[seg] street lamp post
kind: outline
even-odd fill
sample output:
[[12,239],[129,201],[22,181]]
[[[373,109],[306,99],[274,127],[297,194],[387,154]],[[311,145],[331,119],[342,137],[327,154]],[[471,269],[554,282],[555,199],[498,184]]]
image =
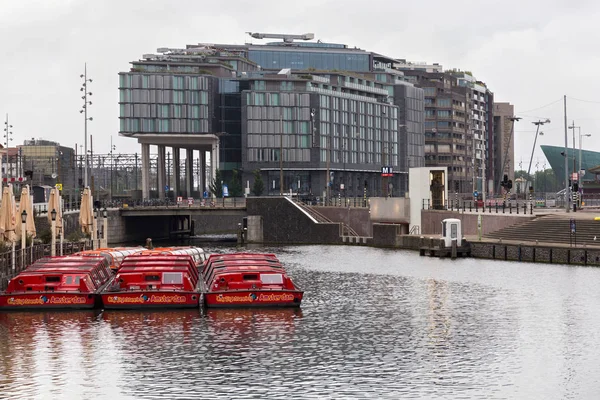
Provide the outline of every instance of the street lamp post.
[[51,231],[52,229],[51,236],[52,240],[51,241],[51,255],[52,257],[56,256],[56,220],[57,212],[54,208],[51,212]]
[[106,207],[105,207],[102,212],[103,220],[103,240],[102,247],[107,249],[108,245],[108,215]]
[[[532,162],[533,156],[535,150],[535,146],[537,141],[538,134],[543,136],[543,132],[540,132],[540,126],[551,122],[549,118],[544,121],[539,120],[531,123],[537,126],[536,127],[536,132],[532,149],[532,153],[531,153],[527,174],[527,179],[529,179]],[[531,190],[530,193],[530,202],[532,201],[531,196]],[[529,186],[528,184],[528,188],[529,190]]]
[[97,240],[97,224],[98,210],[95,208],[93,212],[93,218],[94,218],[92,226],[93,231],[92,232],[92,249],[97,249],[98,243],[96,242]]
[[[6,174],[8,179],[9,154],[8,153],[9,141],[13,141],[12,136],[13,134],[12,129],[13,125],[9,124],[9,116],[7,112],[6,116],[4,132],[5,144],[4,154],[6,155],[6,167],[7,169]],[[0,153],[0,200],[1,198],[2,192],[1,188],[2,184],[2,167],[4,155]]]
[[280,145],[279,164],[279,168],[280,172],[279,176],[280,196],[283,195],[283,190],[284,192],[283,185],[283,116],[281,111],[280,114],[280,133],[279,137]]
[[84,178],[84,187],[88,187],[88,172],[89,166],[88,145],[87,122],[93,120],[93,117],[88,117],[88,113],[87,111],[88,105],[92,105],[92,101],[88,101],[88,96],[92,96],[92,92],[88,91],[88,83],[92,83],[92,79],[87,79],[87,63],[85,63],[84,68],[84,74],[79,75],[83,80],[82,86],[80,89],[83,93],[82,99],[85,101],[80,112],[84,114],[84,139],[85,155]]
[[25,260],[26,254],[25,247],[26,249],[26,226],[27,214],[26,210],[23,210],[21,214],[21,267],[24,268],[27,264]]
[[579,134],[579,162],[578,177],[580,181],[579,188],[581,193],[580,200],[582,203],[583,201],[583,178],[584,174],[581,174],[582,168],[582,143],[583,137],[591,137],[591,134],[581,134],[581,131]]

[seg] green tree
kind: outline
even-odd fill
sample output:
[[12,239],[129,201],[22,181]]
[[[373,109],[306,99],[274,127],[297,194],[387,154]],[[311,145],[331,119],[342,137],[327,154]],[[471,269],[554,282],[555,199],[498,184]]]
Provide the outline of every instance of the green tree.
[[253,171],[254,179],[253,187],[252,188],[252,192],[254,196],[260,196],[263,194],[264,188],[264,182],[261,175],[261,170],[257,169]]
[[241,181],[241,177],[237,169],[232,170],[232,175],[231,180],[228,187],[229,191],[229,196],[232,197],[242,197],[243,195],[243,189]]
[[220,169],[216,169],[215,176],[209,186],[210,191],[213,196],[219,198],[223,197],[222,176]]

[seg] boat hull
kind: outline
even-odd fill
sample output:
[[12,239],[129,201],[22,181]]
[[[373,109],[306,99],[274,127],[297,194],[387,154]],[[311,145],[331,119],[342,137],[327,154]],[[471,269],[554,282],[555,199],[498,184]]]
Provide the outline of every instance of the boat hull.
[[209,292],[204,294],[205,302],[206,307],[215,308],[252,307],[300,307],[303,295],[303,291],[289,290],[274,291],[272,290],[267,291],[255,290],[240,290],[236,291],[225,291]]
[[98,303],[98,295],[91,293],[71,293],[49,292],[38,292],[34,293],[0,294],[0,310],[25,310],[66,309],[93,309]]
[[201,294],[199,292],[147,291],[129,291],[125,292],[110,292],[101,294],[103,309],[137,309],[160,308],[192,308],[199,307]]

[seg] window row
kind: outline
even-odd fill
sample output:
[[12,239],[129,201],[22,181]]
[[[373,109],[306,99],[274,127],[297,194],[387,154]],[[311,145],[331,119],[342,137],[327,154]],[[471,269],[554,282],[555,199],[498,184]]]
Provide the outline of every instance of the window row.
[[274,135],[248,135],[248,148],[277,148],[282,146],[285,148],[311,148],[311,135],[296,135],[292,134],[288,135]]
[[287,162],[310,162],[310,149],[283,149],[283,153],[281,153],[281,149],[277,148],[250,148],[248,151],[248,162],[280,162],[280,155],[283,154],[283,158],[282,161]]
[[247,106],[247,119],[252,120],[252,119],[271,120],[279,120],[281,116],[285,120],[299,120],[310,121],[310,108],[306,107],[287,107]]
[[202,91],[165,90],[154,90],[132,89],[120,89],[120,102],[125,103],[157,103],[194,104],[208,104],[208,92]]
[[310,107],[310,95],[306,93],[274,93],[252,92],[246,92],[246,105],[256,105],[260,106],[264,105],[275,106],[297,106]]
[[164,118],[205,119],[209,117],[208,106],[202,105],[181,105],[139,104],[120,104],[120,117],[149,118]]
[[209,132],[208,120],[194,120],[162,119],[120,118],[120,132],[133,133],[205,133]]
[[167,75],[143,74],[129,73],[131,74],[119,74],[119,88],[146,89],[168,89],[191,90],[208,90],[208,78],[205,77],[193,76]]
[[335,70],[333,69],[348,71],[369,71],[369,54],[343,53],[332,53],[312,51],[282,51],[279,49],[272,50],[248,50],[248,57],[249,59],[266,69],[276,69],[289,68],[303,70],[314,68],[318,70]]
[[247,134],[256,134],[267,133],[274,134],[279,133],[290,134],[295,133],[306,134],[310,134],[310,124],[306,121],[284,121],[282,124],[278,121],[262,121],[255,120],[247,122]]
[[347,111],[364,114],[379,116],[385,116],[393,118],[398,118],[398,109],[397,107],[380,104],[348,99],[336,97],[337,96],[321,95],[319,97],[319,106],[322,108],[326,108],[334,110]]

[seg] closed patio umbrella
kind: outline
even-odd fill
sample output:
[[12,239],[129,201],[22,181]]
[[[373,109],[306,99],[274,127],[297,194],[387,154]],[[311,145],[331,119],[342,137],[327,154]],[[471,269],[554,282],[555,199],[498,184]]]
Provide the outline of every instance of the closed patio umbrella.
[[11,244],[12,250],[12,268],[14,271],[16,266],[15,261],[15,242],[17,238],[16,233],[16,205],[13,192],[12,185],[9,185],[3,189],[2,201],[0,205],[0,233],[2,240]]
[[26,221],[25,225],[26,235],[32,237],[32,238],[36,237],[36,231],[34,214],[33,207],[33,203],[28,184],[22,188],[21,197],[19,205],[18,215],[16,227],[17,237],[20,237],[21,233],[21,229],[20,214],[25,210],[27,214]]
[[91,193],[89,188],[85,188],[83,192],[81,201],[79,218],[79,222],[82,232],[86,234],[92,234],[93,215],[92,213],[93,211]]
[[12,192],[12,185],[9,185],[3,189],[2,201],[0,205],[0,239],[7,242],[14,242],[16,239],[16,216],[14,215],[16,211],[16,207],[13,193]]

